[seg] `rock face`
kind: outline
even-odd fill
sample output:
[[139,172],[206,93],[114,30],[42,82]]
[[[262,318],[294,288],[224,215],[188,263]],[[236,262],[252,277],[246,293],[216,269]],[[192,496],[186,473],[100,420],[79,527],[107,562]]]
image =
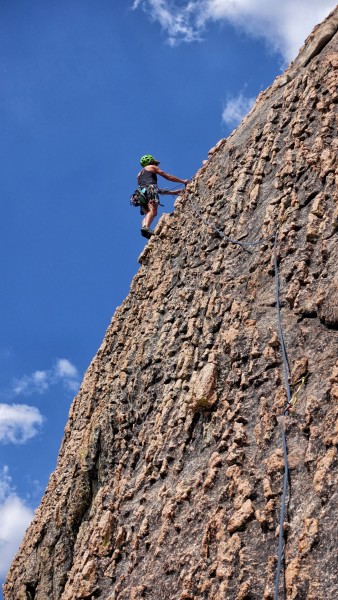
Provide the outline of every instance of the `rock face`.
[[[337,124],[338,8],[310,36],[296,61],[259,99],[240,127],[227,139],[219,142],[176,205],[174,214],[163,216],[140,258],[141,267],[122,306],[118,308],[72,406],[57,465],[40,506],[8,574],[4,590],[5,600],[102,600],[179,600],[270,599],[274,596],[284,461],[280,426],[285,425],[290,473],[284,529],[284,558],[279,597],[290,599],[325,600],[338,597],[338,571],[336,522],[338,501],[338,376],[337,343],[338,316],[337,245],[338,215]],[[276,230],[282,328],[290,369],[292,407],[284,418],[286,394],[277,320],[273,241]],[[246,249],[225,240],[213,227],[236,241],[267,240]]]

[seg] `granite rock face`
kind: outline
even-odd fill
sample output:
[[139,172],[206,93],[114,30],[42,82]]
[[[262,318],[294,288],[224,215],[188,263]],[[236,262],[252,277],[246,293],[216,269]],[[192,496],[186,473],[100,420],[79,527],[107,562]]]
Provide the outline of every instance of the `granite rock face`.
[[[310,36],[295,62],[258,100],[239,128],[228,139],[219,141],[177,204],[173,214],[163,216],[139,260],[141,267],[122,306],[118,308],[70,410],[56,469],[4,585],[4,600],[133,600],[272,599],[274,594],[280,508],[284,467],[280,428],[284,421],[289,457],[290,478],[284,532],[284,563],[279,596],[291,599],[325,600],[338,597],[338,564],[336,524],[338,500],[338,371],[337,348],[338,311],[337,246],[338,214],[337,122],[338,8]],[[287,417],[282,416],[286,401],[285,381],[278,333],[273,245],[276,230],[282,328],[289,362],[292,406]],[[267,240],[246,250],[218,235],[214,228],[236,241]],[[192,206],[202,214],[203,223]]]

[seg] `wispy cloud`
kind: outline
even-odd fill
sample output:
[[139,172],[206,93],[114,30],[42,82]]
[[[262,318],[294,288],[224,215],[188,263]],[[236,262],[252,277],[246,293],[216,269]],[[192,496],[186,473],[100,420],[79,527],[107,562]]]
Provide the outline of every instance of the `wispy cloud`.
[[15,492],[9,472],[8,467],[4,466],[0,471],[0,578],[4,578],[8,570],[12,560],[18,549],[24,534],[33,517],[33,512]]
[[55,373],[60,379],[65,380],[69,383],[69,380],[73,381],[78,380],[78,371],[76,367],[67,359],[59,359],[55,366]]
[[222,120],[226,125],[230,127],[234,127],[238,125],[246,115],[252,107],[256,99],[252,97],[245,97],[242,93],[235,97],[229,97],[226,102],[222,115]]
[[23,404],[0,404],[0,442],[5,443],[23,444],[36,435],[43,423],[43,417],[37,408]]
[[286,63],[295,58],[302,44],[315,25],[323,20],[336,5],[334,0],[283,0],[283,2],[273,2],[269,0],[189,0],[185,1],[175,0],[134,0],[133,9],[143,8],[153,21],[157,21],[166,32],[171,46],[182,41],[189,42],[200,40],[208,24],[213,21],[226,21],[251,36],[264,39],[272,50],[281,54]]
[[73,392],[77,392],[79,385],[79,376],[77,368],[67,359],[63,358],[57,360],[54,366],[47,370],[38,370],[29,375],[24,376],[15,380],[13,385],[12,392],[15,396],[23,395],[28,396],[36,393],[41,394],[45,393],[51,386],[61,383],[69,390]]
[[187,42],[193,42],[201,39],[201,33],[204,25],[199,23],[200,5],[205,3],[202,1],[175,2],[170,0],[135,0],[132,8],[135,9],[142,7],[149,16],[152,21],[157,21],[168,36],[168,43],[173,46],[182,41]]

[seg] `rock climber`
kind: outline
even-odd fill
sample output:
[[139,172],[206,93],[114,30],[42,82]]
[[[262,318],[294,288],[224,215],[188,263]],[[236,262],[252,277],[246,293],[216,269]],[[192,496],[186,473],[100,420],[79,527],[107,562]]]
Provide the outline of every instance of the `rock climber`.
[[141,208],[142,212],[145,216],[142,222],[141,235],[149,239],[153,235],[153,231],[149,228],[157,214],[157,210],[159,202],[159,194],[167,194],[176,195],[180,194],[183,190],[163,190],[158,188],[157,183],[157,174],[170,181],[184,184],[186,186],[189,180],[185,180],[169,174],[163,171],[159,167],[160,161],[156,160],[152,155],[148,154],[141,157],[140,162],[142,169],[138,174],[137,180],[139,188],[145,198],[146,202],[141,204]]

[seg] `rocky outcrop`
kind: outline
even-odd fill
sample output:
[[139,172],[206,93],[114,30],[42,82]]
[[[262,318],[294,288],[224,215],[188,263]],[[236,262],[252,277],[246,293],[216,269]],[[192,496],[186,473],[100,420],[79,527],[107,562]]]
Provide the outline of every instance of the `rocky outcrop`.
[[[337,307],[338,219],[337,172],[337,21],[338,9],[316,29],[289,70],[261,95],[241,126],[229,138],[218,143],[170,215],[163,216],[140,258],[141,267],[122,306],[118,308],[72,406],[55,472],[7,577],[4,592],[5,600],[67,600],[100,598],[106,600],[170,599],[175,600],[271,599],[274,594],[280,509],[284,468],[281,434],[282,421],[286,430],[290,475],[284,529],[284,570],[279,589],[286,599],[326,600],[338,595],[338,572],[336,543],[338,414]],[[273,241],[276,230],[282,328],[289,362],[292,399],[289,414],[283,418],[286,396],[277,320]],[[238,241],[266,240],[259,245],[246,248],[228,242],[224,235]],[[202,223],[193,206],[204,216]]]

